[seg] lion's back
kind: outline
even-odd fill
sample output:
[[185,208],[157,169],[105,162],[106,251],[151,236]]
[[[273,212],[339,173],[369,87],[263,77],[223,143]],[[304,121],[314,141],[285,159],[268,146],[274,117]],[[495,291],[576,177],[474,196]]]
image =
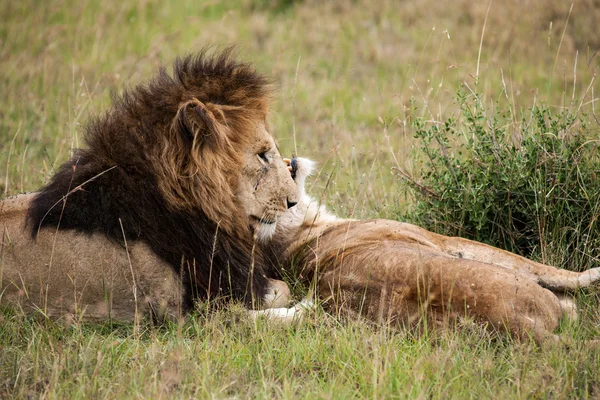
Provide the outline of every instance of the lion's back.
[[133,320],[136,310],[144,315],[150,307],[175,317],[181,307],[182,291],[180,281],[168,264],[158,258],[144,242],[136,242],[124,247],[98,233],[89,234],[74,230],[58,230],[45,227],[40,229],[36,238],[32,236],[32,227],[27,222],[27,212],[35,193],[13,196],[0,202],[0,304],[16,305],[27,312],[37,310],[50,317],[79,314],[88,320],[103,320],[110,318],[117,320]]
[[0,223],[4,223],[5,219],[17,217],[20,218],[21,216],[24,218],[31,203],[36,194],[37,193],[26,193],[12,196],[0,201]]

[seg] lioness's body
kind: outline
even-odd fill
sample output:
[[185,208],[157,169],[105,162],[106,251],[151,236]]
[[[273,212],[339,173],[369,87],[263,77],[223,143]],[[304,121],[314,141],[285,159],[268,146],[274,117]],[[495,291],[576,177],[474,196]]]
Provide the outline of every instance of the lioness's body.
[[134,241],[125,247],[97,233],[85,234],[72,230],[60,231],[45,228],[40,231],[35,240],[31,236],[31,228],[25,225],[27,212],[33,194],[15,196],[0,202],[0,304],[10,304],[28,312],[39,312],[49,317],[54,318],[70,315],[82,316],[87,320],[134,320],[137,311],[139,316],[153,313],[160,317],[176,318],[182,314],[183,289],[180,279],[169,265],[156,256],[144,242]]
[[285,260],[293,260],[303,278],[316,281],[319,296],[337,311],[349,310],[361,313],[378,322],[398,320],[405,324],[413,324],[424,317],[434,321],[445,321],[461,315],[470,315],[496,329],[509,331],[518,336],[533,334],[537,340],[544,340],[556,329],[564,311],[573,315],[575,304],[561,292],[587,286],[600,279],[600,269],[592,269],[582,273],[568,271],[541,264],[490,246],[461,238],[439,235],[410,224],[383,219],[362,221],[337,218],[304,193],[304,179],[311,169],[311,161],[300,159],[296,180],[300,186],[301,202],[283,217],[276,234],[274,246]]

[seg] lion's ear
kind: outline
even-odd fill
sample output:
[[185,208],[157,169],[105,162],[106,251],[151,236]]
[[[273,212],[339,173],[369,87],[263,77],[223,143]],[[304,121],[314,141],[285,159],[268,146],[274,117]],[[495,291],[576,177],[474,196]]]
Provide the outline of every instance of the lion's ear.
[[209,136],[217,136],[219,133],[218,125],[222,123],[223,113],[212,104],[205,104],[194,97],[192,100],[182,103],[179,108],[173,124],[184,138],[191,141],[202,141]]

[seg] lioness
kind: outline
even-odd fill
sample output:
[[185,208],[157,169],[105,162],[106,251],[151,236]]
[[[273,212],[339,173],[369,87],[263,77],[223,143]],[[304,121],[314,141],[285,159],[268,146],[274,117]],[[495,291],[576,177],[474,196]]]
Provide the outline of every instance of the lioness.
[[254,237],[266,238],[273,234],[279,216],[298,201],[298,191],[270,133],[267,120],[271,95],[269,82],[249,65],[235,60],[230,49],[212,56],[205,52],[176,60],[171,77],[164,68],[151,80],[113,99],[113,105],[106,113],[91,120],[85,131],[86,148],[78,149],[39,192],[15,197],[0,202],[0,302],[53,317],[75,314],[85,320],[131,320],[137,315],[177,317],[190,310],[195,299],[231,298],[243,301],[250,307],[283,306],[287,300],[289,289],[266,264],[260,251],[254,244]]
[[579,273],[547,266],[487,245],[457,237],[446,237],[407,223],[380,219],[362,221],[338,218],[304,192],[305,179],[312,172],[314,163],[310,160],[301,158],[294,160],[295,178],[300,190],[300,203],[282,216],[273,240],[265,246],[280,265],[295,264],[298,276],[308,281],[316,281],[318,296],[334,311],[352,310],[378,322],[396,321],[409,326],[424,317],[435,323],[465,315],[471,316],[491,329],[509,332],[517,336],[532,335],[536,341],[541,342],[549,338],[558,339],[552,333],[557,327],[563,313],[576,317],[575,304],[565,292],[589,286],[600,279],[600,267]]

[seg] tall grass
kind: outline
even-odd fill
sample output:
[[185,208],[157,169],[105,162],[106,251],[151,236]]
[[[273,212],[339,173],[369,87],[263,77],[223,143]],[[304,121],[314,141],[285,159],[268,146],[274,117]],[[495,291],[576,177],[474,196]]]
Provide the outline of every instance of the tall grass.
[[[600,34],[596,28],[599,12],[593,1],[580,0],[573,6],[557,0],[488,2],[461,0],[446,4],[434,1],[209,1],[144,1],[100,2],[0,0],[0,197],[38,188],[81,142],[86,119],[108,108],[111,93],[144,80],[160,65],[207,45],[239,44],[241,56],[275,79],[280,87],[271,122],[284,154],[296,153],[318,160],[322,169],[309,189],[342,216],[393,217],[422,206],[413,217],[441,231],[474,235],[560,265],[585,267],[596,263],[595,242],[571,242],[572,234],[596,230],[593,190],[597,157],[593,151],[598,131],[596,75]],[[467,321],[460,327],[418,335],[356,321],[340,321],[318,310],[299,326],[287,327],[245,320],[239,308],[195,315],[184,323],[164,326],[97,325],[47,321],[4,309],[0,311],[0,398],[246,398],[532,398],[592,398],[600,396],[600,353],[577,340],[599,334],[595,291],[579,295],[584,311],[581,322],[560,327],[570,345],[546,348],[491,335]],[[479,198],[491,207],[508,202],[472,185],[488,176],[514,176],[520,169],[531,175],[505,182],[511,191],[548,189],[563,171],[569,179],[559,181],[571,196],[589,194],[590,205],[561,205],[560,191],[551,191],[549,201],[510,206],[544,205],[531,216],[536,224],[524,231],[502,219],[502,229],[478,229],[493,214],[461,216],[459,199],[471,193],[473,210],[485,210]],[[427,157],[413,155],[430,141],[448,140],[448,149],[464,148],[465,153],[452,161],[473,171],[455,195],[451,218],[433,217],[434,211],[404,193],[404,182],[394,171],[399,168],[439,195],[446,182],[420,181]],[[551,162],[549,149],[562,154],[563,149],[580,152],[577,161],[587,169],[570,170]],[[562,141],[561,130],[552,128],[550,119],[566,126],[565,132],[582,132],[591,141],[580,148]],[[491,146],[483,161],[495,167],[476,169],[466,157],[480,146]],[[541,216],[556,219],[553,236],[535,236]],[[590,220],[575,226],[569,210],[579,207]],[[489,145],[490,131],[516,147]],[[519,148],[532,152],[520,165]],[[501,193],[503,179],[494,178],[496,194]],[[497,164],[496,154],[514,161]],[[529,161],[538,159],[542,168],[533,169]],[[457,89],[468,95],[456,101]],[[446,172],[430,179],[451,178]]]
[[[234,308],[208,315],[196,315],[183,325],[169,325],[158,328],[147,327],[136,334],[131,326],[87,325],[66,326],[54,323],[42,322],[5,312],[0,327],[1,362],[0,393],[1,397],[98,398],[363,398],[470,398],[525,397],[592,398],[598,395],[598,374],[600,370],[600,354],[574,342],[569,346],[540,349],[530,343],[518,343],[506,338],[494,338],[481,328],[467,323],[457,331],[434,331],[418,336],[402,331],[371,326],[360,321],[338,321],[320,311],[295,327],[277,326],[260,321],[253,323],[243,317],[242,309]],[[582,335],[572,327],[565,335]]]

